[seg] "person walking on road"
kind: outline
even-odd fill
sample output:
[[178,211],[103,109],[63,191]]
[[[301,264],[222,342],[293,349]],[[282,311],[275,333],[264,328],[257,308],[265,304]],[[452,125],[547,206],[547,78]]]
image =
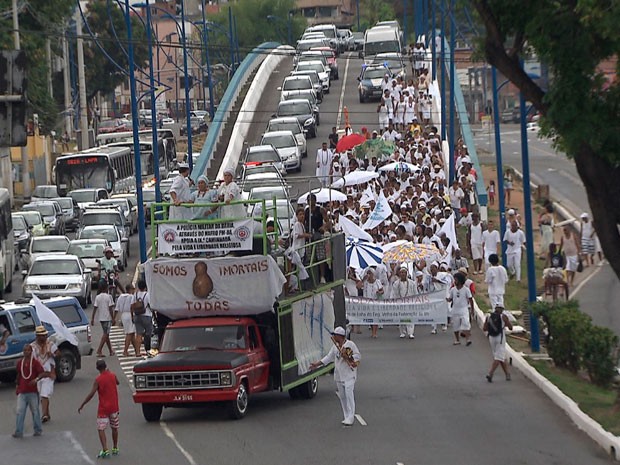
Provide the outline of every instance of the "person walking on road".
[[578,241],[575,234],[571,230],[569,226],[563,226],[563,234],[560,243],[560,249],[564,254],[566,259],[565,262],[565,268],[567,275],[568,284],[572,286],[573,284],[575,273],[577,270],[579,262],[580,249]]
[[335,328],[332,333],[334,344],[326,356],[319,360],[310,364],[310,369],[313,370],[333,362],[335,363],[334,378],[337,388],[337,393],[340,400],[344,418],[342,422],[343,426],[352,426],[355,419],[355,408],[354,389],[357,376],[357,370],[361,357],[360,351],[354,342],[346,339],[346,332],[344,328],[339,326]]
[[479,214],[473,212],[472,217],[472,224],[468,226],[467,236],[468,248],[473,261],[473,275],[479,274],[483,274],[483,226],[480,220]]
[[152,312],[150,306],[149,295],[147,291],[147,286],[145,280],[140,280],[137,284],[138,290],[133,297],[131,307],[132,321],[133,319],[136,329],[136,345],[139,350],[144,339],[144,346],[147,357],[150,353],[151,347],[151,338],[153,330]]
[[316,175],[321,183],[322,187],[329,187],[329,177],[331,169],[333,156],[333,152],[328,147],[326,142],[323,142],[322,147],[317,150],[316,161]]
[[487,229],[482,233],[484,259],[485,269],[488,268],[490,263],[489,259],[492,254],[498,254],[501,248],[501,240],[499,231],[494,229],[494,224],[493,220],[489,220],[487,224]]
[[[413,280],[409,278],[409,274],[407,266],[404,264],[398,269],[398,278],[392,285],[392,291],[391,299],[400,299],[412,296],[417,294],[416,289],[416,284]],[[414,331],[416,326],[412,323],[408,324],[400,324],[399,327],[400,338],[409,337],[409,339],[415,339]]]
[[50,399],[54,390],[54,381],[56,377],[55,368],[55,357],[59,356],[60,352],[56,344],[48,339],[48,332],[44,326],[37,326],[35,330],[35,341],[31,344],[34,356],[44,369],[49,375],[39,380],[37,384],[39,395],[41,400],[42,422],[45,423],[51,419],[49,407],[50,407]]
[[516,221],[512,221],[510,224],[510,229],[506,231],[503,239],[507,244],[506,254],[507,258],[507,268],[509,272],[515,276],[517,282],[521,282],[521,264],[522,250],[526,243],[526,239],[524,233],[519,227]]
[[507,315],[505,314],[503,305],[496,305],[492,314],[488,315],[483,326],[483,331],[487,332],[489,342],[491,346],[493,357],[493,362],[486,378],[490,384],[493,380],[493,374],[499,365],[504,372],[507,381],[511,380],[508,364],[506,362],[506,340],[504,332],[505,328],[512,329],[512,325]]
[[596,250],[595,235],[595,231],[588,214],[584,212],[580,215],[581,221],[580,227],[581,245],[582,257],[583,257],[585,266],[594,264],[594,255]]
[[[118,442],[119,416],[119,411],[118,392],[117,388],[119,382],[115,374],[108,369],[104,360],[99,359],[96,363],[96,367],[99,373],[94,382],[91,390],[78,409],[79,414],[84,407],[93,397],[97,392],[99,400],[97,415],[97,426],[98,434],[102,449],[96,458],[106,458],[111,455],[119,455]],[[110,453],[107,443],[106,430],[109,424],[112,434],[113,447]]]
[[470,338],[471,334],[471,330],[470,315],[473,315],[474,310],[473,303],[473,297],[469,288],[465,286],[466,276],[460,271],[454,275],[455,286],[449,289],[447,301],[451,304],[451,313],[452,325],[455,339],[452,345],[461,345],[460,336],[466,337],[466,345],[469,346],[473,343]]
[[39,397],[37,383],[50,375],[45,371],[43,367],[34,356],[32,345],[25,345],[23,351],[23,356],[17,363],[16,369],[17,373],[17,382],[16,391],[17,397],[16,420],[16,428],[13,434],[13,438],[23,438],[24,424],[27,409],[31,410],[34,426],[34,436],[40,436],[42,433],[42,423],[39,406]]
[[499,265],[499,258],[497,254],[491,254],[489,257],[489,262],[491,266],[486,271],[485,281],[488,285],[488,293],[492,309],[496,306],[504,306],[504,297],[506,284],[508,281],[508,275],[506,269],[501,265]]
[[102,330],[102,334],[100,342],[96,352],[96,357],[103,357],[102,351],[105,344],[107,346],[111,357],[114,353],[109,337],[111,329],[115,322],[113,310],[115,306],[112,296],[108,292],[108,284],[105,282],[100,282],[98,290],[98,294],[95,299],[93,305],[93,313],[91,322],[91,326],[94,326],[96,320],[101,324]]
[[136,342],[136,330],[135,325],[132,319],[131,310],[131,304],[133,301],[133,296],[135,289],[131,283],[126,286],[126,293],[120,295],[117,300],[116,307],[116,311],[120,314],[121,322],[123,326],[125,336],[124,345],[123,356],[129,356],[129,349],[130,345],[134,347],[135,355],[139,357],[140,349]]

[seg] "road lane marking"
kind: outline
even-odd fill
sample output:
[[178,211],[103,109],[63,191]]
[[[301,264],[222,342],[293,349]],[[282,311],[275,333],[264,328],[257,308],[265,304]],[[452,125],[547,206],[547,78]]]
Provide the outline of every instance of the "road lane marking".
[[91,465],[95,465],[95,462],[90,458],[81,445],[70,431],[65,431],[65,435],[69,440],[73,446],[73,447],[81,456],[84,461]]
[[603,267],[599,266],[597,266],[597,267],[592,274],[585,278],[582,282],[578,284],[574,291],[571,294],[571,298],[575,296],[589,281],[603,269]]
[[191,454],[181,445],[167,425],[164,421],[160,421],[160,425],[165,434],[170,438],[177,448],[185,457],[190,465],[197,465],[197,464]]
[[350,56],[351,54],[350,51],[346,59],[345,70],[344,75],[342,81],[342,86],[339,103],[337,118],[336,123],[336,127],[339,128],[341,120],[343,108],[345,91],[346,89],[346,85],[350,60]]
[[363,419],[361,415],[357,414],[355,414],[355,417],[362,426],[367,426],[367,424],[365,420]]

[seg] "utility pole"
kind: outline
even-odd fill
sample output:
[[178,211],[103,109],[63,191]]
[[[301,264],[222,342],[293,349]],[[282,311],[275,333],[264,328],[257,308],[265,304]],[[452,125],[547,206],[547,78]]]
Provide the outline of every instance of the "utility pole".
[[62,39],[63,55],[63,73],[65,120],[65,130],[70,138],[72,134],[72,129],[70,109],[72,104],[70,80],[69,70],[70,64],[66,32]]
[[81,146],[82,150],[89,148],[88,125],[88,118],[86,96],[84,53],[83,47],[82,28],[82,19],[78,9],[76,9],[75,19],[76,21],[77,48],[78,79],[79,95],[80,120],[81,138]]
[[52,60],[51,45],[51,41],[48,37],[46,40],[46,52],[47,66],[48,68],[47,73],[48,91],[51,97],[53,97],[52,74]]
[[[29,158],[27,149],[27,145],[21,148],[22,178],[22,183],[23,187],[22,194],[24,202],[31,194],[29,162]],[[17,4],[17,0],[12,0],[12,15],[14,39],[14,46],[17,51],[21,49],[19,29],[19,24]]]

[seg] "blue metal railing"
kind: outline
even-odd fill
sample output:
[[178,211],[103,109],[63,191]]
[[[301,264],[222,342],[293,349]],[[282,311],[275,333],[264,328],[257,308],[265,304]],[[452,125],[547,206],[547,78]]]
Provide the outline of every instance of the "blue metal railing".
[[267,42],[258,46],[248,53],[235,72],[219,104],[215,114],[213,122],[211,123],[207,137],[201,151],[201,155],[199,159],[195,164],[192,176],[195,179],[200,174],[206,173],[210,159],[223,129],[227,114],[232,108],[235,103],[235,91],[246,83],[244,81],[247,77],[247,71],[257,60],[262,59],[272,50],[281,45],[276,42]]

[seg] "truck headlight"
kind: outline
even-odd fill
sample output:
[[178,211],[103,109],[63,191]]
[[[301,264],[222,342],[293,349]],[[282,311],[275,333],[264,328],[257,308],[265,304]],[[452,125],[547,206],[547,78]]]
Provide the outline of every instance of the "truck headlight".
[[66,289],[69,290],[80,290],[82,286],[81,285],[80,283],[72,283],[68,284]]
[[223,385],[227,385],[229,386],[233,384],[232,382],[233,380],[232,373],[228,371],[226,372],[221,372],[220,375],[220,383]]
[[134,378],[134,384],[137,390],[138,389],[145,389],[146,387],[146,376],[144,375],[135,375]]
[[35,284],[25,284],[24,286],[24,290],[29,291],[36,291],[40,290],[40,289],[39,285]]
[[311,126],[313,123],[314,125],[314,118],[308,118],[304,123],[304,127]]

